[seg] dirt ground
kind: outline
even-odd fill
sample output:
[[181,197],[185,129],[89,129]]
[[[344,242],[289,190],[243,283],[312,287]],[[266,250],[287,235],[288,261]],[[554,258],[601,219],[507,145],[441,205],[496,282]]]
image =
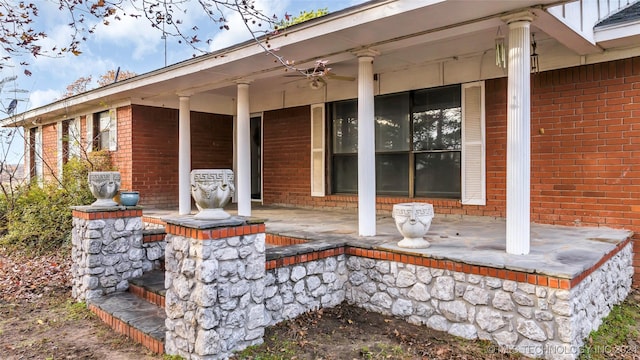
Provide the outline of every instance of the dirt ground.
[[[138,360],[162,358],[110,330],[82,305],[72,301],[70,297],[70,263],[63,251],[57,254],[31,258],[15,254],[9,255],[0,248],[0,359],[133,359]],[[355,307],[345,305],[332,309],[326,309],[306,314],[298,318],[267,329],[263,346],[243,351],[235,359],[311,359],[315,360],[388,359],[522,359],[521,355],[501,353],[493,344],[480,341],[465,341],[443,333],[412,325],[400,320],[365,311]]]

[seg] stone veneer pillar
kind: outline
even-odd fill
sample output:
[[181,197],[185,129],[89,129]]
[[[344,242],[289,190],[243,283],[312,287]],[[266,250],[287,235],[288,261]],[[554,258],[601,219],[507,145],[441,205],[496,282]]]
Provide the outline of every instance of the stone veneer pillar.
[[234,352],[262,342],[266,324],[264,303],[265,271],[265,228],[263,223],[251,223],[239,216],[224,220],[200,220],[184,218],[166,219],[167,244],[165,256],[166,320],[165,353],[172,355],[179,355],[185,358],[208,359],[226,359]]
[[145,264],[145,251],[143,247],[143,232],[142,207],[104,207],[78,206],[72,208],[73,219],[72,242],[72,297],[79,301],[84,301],[118,291],[124,291],[128,289],[128,280],[142,275]]

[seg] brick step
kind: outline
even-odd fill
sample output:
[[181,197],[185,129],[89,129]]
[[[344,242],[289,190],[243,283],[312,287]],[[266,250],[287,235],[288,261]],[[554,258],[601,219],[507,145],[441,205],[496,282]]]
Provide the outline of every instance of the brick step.
[[120,292],[111,294],[103,297],[92,299],[88,302],[89,309],[100,317],[100,319],[117,332],[126,336],[134,341],[143,345],[155,353],[160,354],[164,354],[165,324],[166,315],[164,309],[141,298],[130,292]]
[[151,303],[164,308],[165,306],[165,296],[166,292],[165,287],[165,272],[162,270],[153,270],[143,274],[141,277],[129,280],[129,292]]
[[143,242],[146,243],[151,242],[164,241],[166,236],[166,232],[165,232],[164,228],[153,228],[151,229],[144,229],[143,232]]

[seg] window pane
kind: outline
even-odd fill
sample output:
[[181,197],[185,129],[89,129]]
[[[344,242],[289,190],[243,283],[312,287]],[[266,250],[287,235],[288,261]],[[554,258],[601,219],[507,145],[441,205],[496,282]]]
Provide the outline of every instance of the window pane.
[[341,153],[357,153],[357,101],[355,100],[335,102],[332,106],[333,140],[333,152],[338,154]]
[[357,155],[342,155],[333,157],[333,169],[332,173],[333,177],[334,193],[357,193],[357,171],[358,167],[357,160]]
[[457,108],[453,108],[437,110],[428,110],[413,113],[413,149],[417,151],[424,150],[461,150],[461,108]]
[[375,141],[376,151],[405,151],[409,150],[410,143],[409,104],[409,93],[407,93],[379,96],[375,98],[375,129],[376,139]]
[[408,153],[401,154],[376,154],[376,190],[378,194],[387,194],[408,196],[409,181],[408,180],[409,169],[408,160]]
[[461,85],[454,85],[448,86],[420,90],[413,92],[413,105],[414,111],[419,111],[434,110],[450,108],[459,108],[461,105]]
[[109,149],[110,117],[108,111],[98,113],[97,125],[98,134],[93,135],[97,142],[96,146],[96,150]]
[[461,198],[461,177],[460,152],[455,151],[453,152],[423,153],[415,155],[415,192],[416,196],[421,196],[439,198]]
[[413,149],[417,151],[426,150],[459,150],[461,147],[461,89],[460,85],[450,86],[420,90],[413,93],[413,111],[412,115],[413,127]]

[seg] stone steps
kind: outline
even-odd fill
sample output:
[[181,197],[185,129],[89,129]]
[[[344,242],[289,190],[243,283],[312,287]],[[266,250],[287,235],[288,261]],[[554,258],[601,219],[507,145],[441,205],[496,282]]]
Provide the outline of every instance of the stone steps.
[[164,354],[165,326],[166,314],[164,308],[165,301],[164,278],[164,271],[156,270],[145,273],[142,277],[130,280],[129,292],[115,293],[88,301],[88,308],[100,317],[100,319],[117,332],[126,336],[157,354]]

